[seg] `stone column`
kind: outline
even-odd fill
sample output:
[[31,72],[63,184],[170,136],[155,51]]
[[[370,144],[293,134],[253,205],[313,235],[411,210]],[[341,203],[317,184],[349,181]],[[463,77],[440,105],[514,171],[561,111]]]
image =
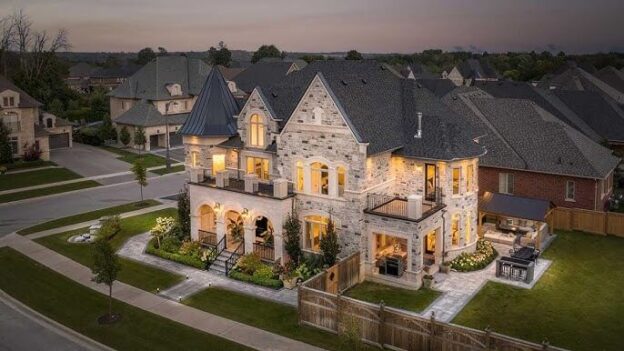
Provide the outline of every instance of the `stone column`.
[[195,215],[191,215],[190,217],[191,221],[191,226],[190,230],[191,240],[195,241],[199,240],[198,230],[200,229],[200,216]]
[[274,240],[274,255],[275,255],[274,259],[277,260],[282,259],[281,263],[284,264],[283,260],[284,252],[284,246],[281,226],[278,226],[278,227],[274,229],[274,234],[273,232]]
[[253,251],[253,245],[255,241],[255,226],[250,224],[245,224],[244,229],[244,242],[245,254],[252,253]]
[[304,187],[303,191],[308,194],[311,193],[311,166],[308,164],[304,164]]
[[216,219],[216,228],[217,242],[218,242],[224,238],[226,234],[226,227],[224,219],[224,216],[221,214],[219,214]]
[[422,215],[422,195],[413,194],[408,196],[407,212],[407,216],[412,219],[418,219],[423,216]]

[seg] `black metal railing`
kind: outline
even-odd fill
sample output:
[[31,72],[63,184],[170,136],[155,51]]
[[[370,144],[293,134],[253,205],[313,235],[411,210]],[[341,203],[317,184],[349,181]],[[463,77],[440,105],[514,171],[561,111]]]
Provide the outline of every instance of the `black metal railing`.
[[239,257],[244,254],[244,241],[241,241],[236,248],[230,255],[225,262],[225,276],[229,275],[230,270],[234,267]]
[[202,244],[202,245],[206,245],[212,247],[216,247],[217,245],[217,234],[213,232],[202,230],[198,230],[198,235],[199,239]]
[[253,251],[263,260],[271,261],[271,262],[275,260],[274,249],[273,245],[271,245],[259,242],[255,242],[253,245]]
[[208,270],[210,267],[223,251],[225,250],[227,241],[226,240],[226,235],[224,235],[222,239],[218,241],[214,248],[212,249],[213,253],[211,254],[206,262],[206,269]]

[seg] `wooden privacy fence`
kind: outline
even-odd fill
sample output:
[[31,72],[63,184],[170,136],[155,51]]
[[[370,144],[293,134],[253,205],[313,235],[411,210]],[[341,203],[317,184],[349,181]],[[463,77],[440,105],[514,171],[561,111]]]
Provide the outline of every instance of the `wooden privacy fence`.
[[511,351],[564,350],[556,347],[550,347],[548,343],[536,344],[489,331],[481,331],[457,325],[437,321],[434,316],[426,318],[400,310],[388,307],[383,304],[379,305],[363,302],[340,294],[360,281],[359,268],[360,257],[358,253],[343,260],[299,286],[299,323],[342,335],[345,331],[360,334],[362,342],[394,350],[417,351],[467,351],[490,350]]
[[554,217],[552,222],[555,230],[576,230],[603,235],[612,235],[620,237],[624,237],[624,214],[612,212],[603,212],[581,209],[556,207],[551,215]]

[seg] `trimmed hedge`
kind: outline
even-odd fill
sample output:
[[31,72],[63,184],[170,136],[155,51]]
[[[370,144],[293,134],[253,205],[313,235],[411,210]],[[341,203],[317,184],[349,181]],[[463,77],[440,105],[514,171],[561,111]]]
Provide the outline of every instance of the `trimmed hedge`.
[[491,242],[482,239],[478,239],[476,247],[476,251],[472,253],[464,252],[451,261],[451,268],[460,272],[469,272],[483,269],[489,265],[498,255],[498,253],[494,248]]
[[155,247],[155,241],[153,238],[148,244],[146,249],[146,253],[150,254],[169,260],[200,269],[205,269],[205,263],[199,259],[194,258],[189,256],[183,255],[176,253],[172,253],[161,250]]
[[250,275],[236,270],[232,270],[229,275],[230,278],[241,281],[251,283],[258,285],[275,289],[279,289],[283,287],[282,281],[278,279],[271,279],[261,278],[257,276]]

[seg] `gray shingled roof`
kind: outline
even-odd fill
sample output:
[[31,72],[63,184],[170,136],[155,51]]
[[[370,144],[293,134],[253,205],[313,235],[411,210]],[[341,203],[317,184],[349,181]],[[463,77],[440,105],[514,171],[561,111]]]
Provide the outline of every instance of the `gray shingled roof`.
[[284,78],[291,67],[295,63],[282,61],[274,62],[269,62],[261,61],[249,67],[235,76],[232,81],[236,82],[237,88],[247,93],[251,93],[256,86],[269,86],[277,83]]
[[38,101],[29,95],[10,81],[6,78],[0,74],[0,92],[7,90],[11,90],[16,92],[19,94],[20,100],[18,107],[22,108],[39,107],[43,105]]
[[115,119],[114,122],[118,124],[147,127],[165,125],[168,119],[169,125],[179,125],[184,124],[189,114],[187,113],[163,116],[152,103],[144,100],[142,100],[126,111]]
[[464,78],[485,79],[499,79],[500,75],[496,71],[486,60],[480,60],[472,58],[461,62],[456,67],[461,74]]
[[485,212],[501,215],[544,222],[549,211],[554,206],[550,201],[500,193],[485,192],[479,202],[479,210]]
[[213,69],[207,78],[188,118],[180,130],[179,134],[203,136],[234,136],[238,130],[233,116],[237,115],[240,111],[240,107],[230,91],[219,69]]
[[611,66],[607,66],[602,69],[594,74],[595,76],[620,92],[624,93],[624,71],[619,71]]
[[444,96],[453,90],[457,87],[451,80],[447,79],[436,78],[430,79],[418,79],[417,77],[416,81],[421,85],[439,97],[443,97]]
[[109,96],[123,98],[154,100],[163,100],[170,99],[171,97],[166,87],[169,84],[180,84],[182,91],[182,96],[177,96],[177,98],[184,97],[189,97],[198,95],[204,82],[210,71],[210,67],[202,61],[198,59],[194,59],[183,56],[161,56],[153,60],[135,73],[110,93]]

